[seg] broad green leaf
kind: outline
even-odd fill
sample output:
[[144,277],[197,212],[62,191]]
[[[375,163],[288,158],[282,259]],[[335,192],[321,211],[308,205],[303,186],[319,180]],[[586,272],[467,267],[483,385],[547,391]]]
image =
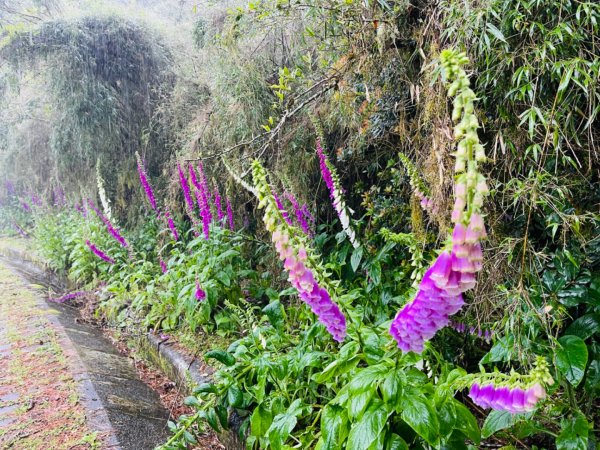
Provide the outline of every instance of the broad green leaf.
[[281,450],[284,448],[284,444],[292,430],[293,430],[297,423],[297,417],[302,413],[301,400],[297,398],[289,407],[285,413],[279,414],[275,417],[268,431],[269,440],[273,449],[276,450]]
[[486,355],[481,359],[480,363],[485,364],[493,362],[511,361],[514,350],[514,336],[504,336],[496,341],[494,345]]
[[273,417],[270,409],[265,406],[264,403],[262,403],[256,407],[251,417],[251,435],[259,437],[265,436],[271,425],[273,421]]
[[523,415],[513,414],[506,411],[502,411],[492,410],[485,421],[481,431],[481,437],[485,439],[492,435],[498,431],[509,428],[525,417]]
[[399,370],[391,370],[386,376],[380,386],[380,388],[383,400],[395,409],[400,399],[402,392],[402,381],[401,374]]
[[349,422],[346,408],[344,408],[338,405],[329,404],[322,410],[321,418],[322,450],[335,450],[342,449],[342,446],[348,435],[349,431]]
[[374,400],[370,405],[359,421],[352,425],[348,438],[346,449],[368,449],[371,445],[378,437],[382,433],[388,418],[392,410],[388,409],[385,404],[380,401]]
[[228,388],[227,394],[227,400],[230,406],[238,408],[243,406],[243,393],[237,385],[233,385]]
[[476,444],[479,445],[481,437],[481,433],[476,419],[469,409],[460,402],[456,400],[453,400],[456,413],[456,418],[455,429],[460,431]]
[[487,24],[486,22],[486,27],[491,34],[498,39],[505,43],[506,43],[506,40],[504,36],[500,30],[494,25],[490,22],[488,22]]
[[278,299],[277,301],[273,301],[262,310],[268,318],[271,325],[275,328],[279,330],[283,330],[285,314],[283,307]]
[[373,397],[375,393],[375,386],[371,384],[370,388],[365,391],[361,391],[354,393],[350,392],[349,395],[347,406],[349,418],[352,420],[360,419],[360,418],[366,409],[370,401]]
[[211,350],[205,354],[205,359],[215,359],[220,362],[227,366],[231,366],[235,364],[235,358],[230,354],[222,350]]
[[184,404],[187,406],[193,407],[197,409],[201,408],[201,404],[199,400],[194,396],[189,396],[184,399]]
[[578,412],[572,417],[561,420],[561,429],[560,433],[556,439],[557,450],[588,450],[588,443],[589,425],[584,415]]
[[585,340],[594,334],[600,333],[600,313],[594,313],[582,316],[577,319],[569,326],[565,332],[565,334],[569,335],[573,335]]
[[418,434],[434,447],[438,445],[439,427],[439,422],[435,410],[427,398],[420,396],[407,394],[403,399],[402,405],[403,409],[401,416],[404,421]]
[[360,246],[353,251],[351,259],[351,265],[354,272],[358,270],[363,254],[363,248],[364,247]]
[[567,335],[562,337],[558,340],[560,347],[556,349],[555,354],[557,368],[573,386],[577,386],[583,378],[588,358],[588,353],[586,344],[581,338],[571,335]]

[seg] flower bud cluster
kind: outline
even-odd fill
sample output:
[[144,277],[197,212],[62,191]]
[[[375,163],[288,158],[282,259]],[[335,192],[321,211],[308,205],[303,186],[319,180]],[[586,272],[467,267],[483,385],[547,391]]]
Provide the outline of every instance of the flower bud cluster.
[[420,200],[420,204],[423,209],[432,213],[437,213],[437,208],[432,199],[428,197],[426,188],[418,173],[417,169],[407,156],[400,152],[398,156],[408,175],[409,179],[409,183],[415,196]]

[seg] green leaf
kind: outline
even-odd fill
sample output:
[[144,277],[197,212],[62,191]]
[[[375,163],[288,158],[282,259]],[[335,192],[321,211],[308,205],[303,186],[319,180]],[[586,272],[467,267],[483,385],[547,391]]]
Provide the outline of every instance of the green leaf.
[[411,395],[403,398],[402,404],[403,408],[401,416],[404,421],[418,434],[434,447],[438,445],[439,423],[435,410],[427,398],[415,395]]
[[560,347],[556,349],[555,354],[557,368],[573,386],[577,386],[583,378],[588,358],[588,354],[587,347],[584,341],[579,337],[571,335],[567,335],[562,337],[558,340]]
[[376,400],[371,403],[366,411],[359,421],[353,425],[348,436],[347,449],[367,449],[378,437],[382,433],[388,418],[392,411],[386,407],[386,405],[380,401]]
[[259,437],[265,436],[269,429],[273,421],[273,416],[271,410],[263,403],[262,403],[256,407],[251,417],[251,435]]
[[513,414],[506,411],[502,411],[492,410],[485,421],[481,431],[481,437],[485,439],[498,431],[512,427],[514,424],[523,419],[523,415]]
[[227,400],[230,406],[238,408],[242,407],[243,403],[243,393],[237,385],[233,385],[228,388],[227,394]]
[[460,402],[454,399],[453,400],[456,412],[456,418],[455,429],[460,431],[476,444],[479,445],[481,437],[481,433],[476,419],[469,409]]
[[349,424],[347,410],[339,405],[329,404],[322,410],[321,418],[322,450],[334,450],[343,449],[342,445],[349,433]]
[[296,425],[297,423],[297,417],[302,413],[301,400],[297,398],[289,407],[285,413],[279,414],[275,417],[268,431],[269,440],[273,449],[276,450],[283,450],[283,445]]
[[490,22],[486,22],[486,27],[491,34],[498,39],[505,43],[507,43],[505,38],[501,31],[494,25]]
[[222,350],[211,350],[205,354],[205,359],[215,359],[220,362],[227,366],[231,366],[235,364],[235,358],[230,354]]
[[574,416],[561,421],[561,429],[560,433],[556,439],[556,444],[557,450],[587,450],[588,444],[589,425],[584,415],[579,412],[577,412]]
[[206,419],[209,424],[216,432],[220,432],[218,417],[214,408],[210,408],[206,413]]
[[231,281],[230,277],[228,273],[224,271],[220,271],[215,274],[215,278],[221,282],[221,283],[227,287],[229,287],[231,283]]
[[585,340],[592,336],[593,334],[600,333],[600,313],[595,313],[589,314],[580,317],[576,320],[569,326],[565,332],[565,334],[569,335],[573,335]]
[[512,359],[512,355],[514,351],[514,336],[504,336],[498,340],[486,355],[481,359],[480,364],[486,364],[492,362],[510,361]]
[[375,393],[375,386],[371,384],[370,388],[365,391],[350,393],[348,403],[347,405],[349,418],[353,420],[360,419],[360,418],[366,409],[371,399]]
[[285,312],[279,300],[270,302],[272,303],[263,308],[263,311],[267,317],[272,326],[278,330],[282,330],[284,325]]
[[354,272],[358,270],[363,254],[363,248],[364,247],[360,246],[354,250],[352,254],[351,261],[351,265]]
[[184,399],[184,404],[187,406],[193,407],[197,409],[201,408],[201,404],[199,400],[194,396],[189,396]]
[[402,392],[402,383],[401,372],[398,370],[391,370],[386,376],[380,386],[380,388],[383,400],[395,409],[400,399]]

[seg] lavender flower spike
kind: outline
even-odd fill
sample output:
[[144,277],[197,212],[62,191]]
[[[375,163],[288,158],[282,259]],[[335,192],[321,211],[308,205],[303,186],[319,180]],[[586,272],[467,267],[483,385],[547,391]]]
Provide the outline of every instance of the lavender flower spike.
[[86,244],[91,251],[98,257],[107,262],[110,264],[114,264],[114,260],[99,249],[92,243],[88,240],[86,240]]

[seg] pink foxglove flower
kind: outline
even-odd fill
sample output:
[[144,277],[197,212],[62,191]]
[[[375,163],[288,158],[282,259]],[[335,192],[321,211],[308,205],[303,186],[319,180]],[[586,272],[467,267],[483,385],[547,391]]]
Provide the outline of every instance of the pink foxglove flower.
[[217,186],[215,186],[214,196],[214,200],[215,208],[217,212],[217,217],[219,224],[223,224],[222,223],[225,216],[222,209],[222,199],[219,190]]
[[88,240],[86,240],[86,244],[88,247],[96,256],[110,264],[114,264],[114,260],[99,249],[92,243]]
[[297,237],[293,235],[295,228],[290,226],[283,220],[273,196],[272,189],[268,182],[266,172],[260,163],[255,159],[252,168],[253,177],[257,195],[260,201],[260,207],[265,208],[264,221],[266,229],[272,233],[272,240],[288,274],[288,280],[297,290],[300,298],[308,305],[335,340],[341,342],[346,337],[346,319],[339,307],[332,299],[328,291],[319,283],[318,278],[325,280],[324,275],[318,272],[318,266],[313,266],[309,258],[305,247],[297,241]]

